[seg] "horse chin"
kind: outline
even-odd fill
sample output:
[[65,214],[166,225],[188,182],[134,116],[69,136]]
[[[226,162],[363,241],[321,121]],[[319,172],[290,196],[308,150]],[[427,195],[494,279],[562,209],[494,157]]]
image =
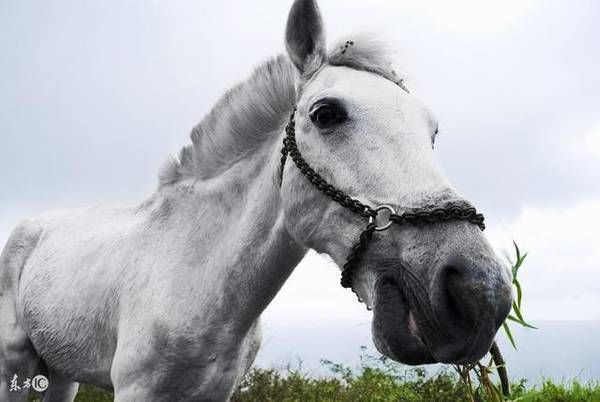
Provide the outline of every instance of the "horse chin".
[[436,363],[423,338],[414,316],[400,286],[393,279],[385,278],[380,278],[375,285],[375,295],[374,312],[372,326],[372,332],[374,344],[380,353],[394,360],[405,364],[414,365]]

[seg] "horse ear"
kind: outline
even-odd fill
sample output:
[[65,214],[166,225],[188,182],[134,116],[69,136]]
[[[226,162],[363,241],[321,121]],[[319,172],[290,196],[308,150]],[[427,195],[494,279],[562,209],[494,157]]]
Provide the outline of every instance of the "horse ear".
[[326,56],[326,50],[325,39],[322,20],[318,7],[315,0],[295,0],[291,8],[288,18],[286,30],[286,48],[290,58],[299,71],[302,73],[318,68],[323,62]]

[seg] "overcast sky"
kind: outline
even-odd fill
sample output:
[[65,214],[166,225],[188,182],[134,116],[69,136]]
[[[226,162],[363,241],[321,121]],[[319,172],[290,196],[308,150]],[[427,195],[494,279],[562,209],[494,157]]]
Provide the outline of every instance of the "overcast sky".
[[[379,34],[397,50],[398,70],[408,77],[407,86],[439,116],[441,130],[435,149],[454,185],[486,214],[489,238],[499,250],[508,248],[513,238],[530,254],[522,271],[525,315],[532,319],[600,320],[600,24],[600,2],[508,0],[491,3],[481,1],[409,2],[397,0],[321,0],[328,40],[352,38],[352,32],[370,31]],[[0,237],[2,244],[18,220],[49,209],[104,203],[138,203],[155,191],[157,171],[166,157],[188,141],[188,133],[226,89],[243,78],[262,60],[283,51],[283,33],[290,1],[55,1],[50,2],[5,0],[0,3]],[[310,328],[312,322],[330,320],[332,325],[360,327],[368,334],[370,316],[351,294],[339,286],[339,270],[323,258],[312,254],[299,267],[265,314],[265,332],[286,328]]]

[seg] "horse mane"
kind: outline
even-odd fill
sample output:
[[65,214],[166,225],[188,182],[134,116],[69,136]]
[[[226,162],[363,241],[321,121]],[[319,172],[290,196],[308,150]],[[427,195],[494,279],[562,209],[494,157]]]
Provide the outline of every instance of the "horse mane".
[[[286,56],[281,55],[263,63],[256,68],[247,80],[235,86],[226,92],[207,115],[193,128],[190,136],[191,144],[182,147],[177,157],[170,157],[159,172],[159,187],[174,184],[189,178],[202,180],[217,176],[263,143],[269,137],[283,128],[296,101],[297,91],[296,85],[309,77],[300,77],[295,67]],[[378,74],[402,86],[402,79],[398,78],[392,67],[392,62],[386,47],[379,41],[364,35],[356,39],[342,42],[335,46],[328,56],[325,63],[334,66],[344,66],[359,70]]]

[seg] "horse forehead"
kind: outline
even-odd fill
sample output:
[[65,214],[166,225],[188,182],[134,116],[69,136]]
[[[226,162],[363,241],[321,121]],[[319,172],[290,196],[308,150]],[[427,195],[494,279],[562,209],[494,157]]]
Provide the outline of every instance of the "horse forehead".
[[304,92],[309,103],[325,92],[330,92],[330,95],[360,99],[370,100],[387,98],[391,100],[402,95],[403,91],[392,82],[374,73],[354,69],[344,66],[331,66],[327,65],[321,69],[318,73],[305,84]]
[[[354,117],[364,116],[367,122],[374,122],[373,118],[389,129],[390,133],[397,132],[407,133],[413,136],[418,136],[430,146],[430,132],[435,131],[437,120],[432,112],[419,100],[388,79],[371,72],[363,71],[344,66],[333,66],[327,65],[318,72],[306,83],[302,90],[302,97],[299,103],[299,110],[306,112],[317,100],[328,97],[342,98],[354,113]],[[396,142],[400,137],[387,135],[380,139],[386,142]]]

